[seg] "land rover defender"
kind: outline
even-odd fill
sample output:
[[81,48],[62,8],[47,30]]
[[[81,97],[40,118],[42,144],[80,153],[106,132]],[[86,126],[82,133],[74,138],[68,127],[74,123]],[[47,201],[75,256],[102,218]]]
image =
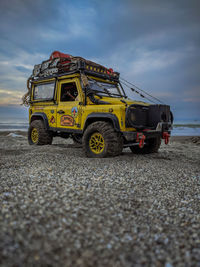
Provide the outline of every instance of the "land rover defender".
[[173,118],[169,105],[159,104],[152,104],[138,101],[134,101],[128,98],[122,85],[119,78],[119,73],[93,62],[80,57],[75,57],[55,51],[53,52],[48,60],[34,66],[33,72],[27,83],[28,92],[23,98],[24,103],[29,105],[29,121],[28,140],[30,145],[50,145],[55,136],[59,136],[65,138],[71,137],[77,142],[81,143],[86,157],[99,157],[116,156],[120,154],[124,147],[129,147],[133,153],[150,153],[157,152],[161,143],[161,139],[168,143],[173,122]]

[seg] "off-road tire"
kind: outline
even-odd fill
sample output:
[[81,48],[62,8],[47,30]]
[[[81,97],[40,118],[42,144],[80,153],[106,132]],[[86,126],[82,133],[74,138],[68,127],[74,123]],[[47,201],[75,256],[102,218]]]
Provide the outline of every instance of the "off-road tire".
[[[119,155],[122,152],[123,148],[123,139],[121,133],[116,132],[113,127],[109,122],[99,121],[95,122],[88,126],[84,133],[82,140],[83,148],[84,152],[87,157],[98,158],[111,157]],[[90,137],[96,132],[101,134],[103,136],[105,144],[104,150],[100,154],[96,154],[91,151],[89,144]]]
[[136,154],[144,154],[157,153],[160,147],[161,143],[161,138],[159,137],[155,138],[153,138],[147,139],[145,143],[146,143],[143,148],[141,148],[138,146],[130,146],[131,151]]
[[[28,141],[30,145],[50,145],[52,144],[53,136],[45,129],[43,121],[39,120],[34,120],[30,125],[28,131]],[[31,132],[35,127],[38,133],[38,138],[37,142],[33,142],[31,136]]]
[[75,144],[82,144],[82,139],[83,135],[81,134],[74,134],[73,133],[72,138]]

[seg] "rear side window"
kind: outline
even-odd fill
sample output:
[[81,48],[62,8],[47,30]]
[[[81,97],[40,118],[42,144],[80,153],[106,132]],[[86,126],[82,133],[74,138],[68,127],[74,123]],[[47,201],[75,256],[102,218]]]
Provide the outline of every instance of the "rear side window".
[[36,100],[53,100],[54,96],[54,92],[55,84],[54,82],[53,83],[39,84],[34,86],[33,99]]

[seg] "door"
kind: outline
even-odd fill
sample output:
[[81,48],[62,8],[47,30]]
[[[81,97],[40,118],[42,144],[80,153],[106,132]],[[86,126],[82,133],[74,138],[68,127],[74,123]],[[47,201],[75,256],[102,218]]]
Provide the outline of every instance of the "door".
[[57,128],[69,129],[74,130],[74,129],[79,130],[81,127],[81,105],[79,105],[81,98],[80,90],[81,90],[80,84],[78,79],[72,79],[68,80],[60,81],[58,87],[58,96],[57,117]]

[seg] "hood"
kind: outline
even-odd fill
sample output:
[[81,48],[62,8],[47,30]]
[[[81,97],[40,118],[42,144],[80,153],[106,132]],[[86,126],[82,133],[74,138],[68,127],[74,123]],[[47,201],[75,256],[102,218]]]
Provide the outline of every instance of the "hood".
[[151,105],[150,103],[146,103],[146,102],[139,101],[128,99],[121,98],[107,97],[102,97],[100,100],[102,101],[109,102],[109,104],[116,105],[125,105],[127,104],[129,106],[133,104],[135,104],[147,106]]

